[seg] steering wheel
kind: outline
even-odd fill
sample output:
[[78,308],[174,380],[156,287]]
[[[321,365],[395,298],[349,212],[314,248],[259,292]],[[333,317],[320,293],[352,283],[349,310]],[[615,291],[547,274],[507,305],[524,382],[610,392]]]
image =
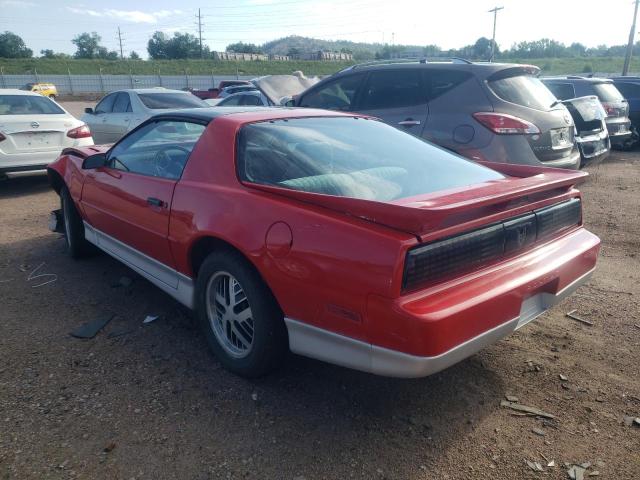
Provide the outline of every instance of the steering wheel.
[[171,150],[177,150],[185,154],[185,161],[192,151],[184,147],[173,145],[158,150],[154,156],[153,160],[153,164],[156,176],[168,178],[177,178],[180,176],[184,163],[179,166],[179,170],[172,168],[178,166],[176,160],[175,162],[167,152]]

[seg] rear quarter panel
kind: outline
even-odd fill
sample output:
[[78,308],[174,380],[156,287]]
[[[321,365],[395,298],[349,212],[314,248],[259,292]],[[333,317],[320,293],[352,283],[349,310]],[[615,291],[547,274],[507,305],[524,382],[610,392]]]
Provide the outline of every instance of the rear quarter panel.
[[[286,316],[359,339],[368,340],[365,322],[366,297],[370,292],[386,297],[391,295],[392,284],[400,279],[405,245],[418,243],[413,236],[274,194],[261,191],[242,185],[237,178],[235,168],[235,153],[236,123],[220,117],[212,122],[194,150],[181,180],[176,187],[172,207],[170,227],[170,244],[179,270],[190,277],[194,275],[191,263],[192,246],[205,235],[221,239],[238,249],[255,267],[272,290]],[[279,222],[278,230],[291,233],[290,250],[269,248],[274,237],[268,236],[269,228]]]

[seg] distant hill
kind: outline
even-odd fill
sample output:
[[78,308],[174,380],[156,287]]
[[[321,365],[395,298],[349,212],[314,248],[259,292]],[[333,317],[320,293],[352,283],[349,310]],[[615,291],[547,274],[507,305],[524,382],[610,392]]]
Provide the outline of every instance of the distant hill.
[[[320,50],[352,53],[355,61],[369,60],[375,58],[376,54],[384,50],[386,46],[381,43],[369,43],[355,42],[344,40],[324,40],[313,38],[298,36],[289,36],[265,43],[262,47],[263,51],[268,54],[281,55],[287,55],[293,52],[302,53],[314,52]],[[423,52],[424,46],[398,45],[397,48],[401,48],[407,51],[412,51]]]

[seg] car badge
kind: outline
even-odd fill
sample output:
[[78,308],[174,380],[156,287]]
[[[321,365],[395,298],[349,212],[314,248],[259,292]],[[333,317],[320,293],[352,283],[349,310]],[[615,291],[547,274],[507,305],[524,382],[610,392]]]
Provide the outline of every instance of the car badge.
[[31,123],[31,127],[35,129],[39,128],[40,124],[37,122],[35,121]]
[[566,113],[563,117],[566,124],[569,125],[571,124],[571,117],[567,114]]

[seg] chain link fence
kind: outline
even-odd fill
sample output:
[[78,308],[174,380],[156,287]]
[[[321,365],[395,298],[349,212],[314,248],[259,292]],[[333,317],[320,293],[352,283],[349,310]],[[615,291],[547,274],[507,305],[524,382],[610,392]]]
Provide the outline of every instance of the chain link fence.
[[221,75],[105,75],[42,75],[38,74],[20,75],[10,75],[0,74],[0,88],[19,88],[28,83],[53,83],[57,88],[59,95],[101,95],[116,90],[134,88],[141,88],[162,87],[170,89],[182,89],[186,88],[203,89],[217,87],[221,80],[249,80],[255,76]]

